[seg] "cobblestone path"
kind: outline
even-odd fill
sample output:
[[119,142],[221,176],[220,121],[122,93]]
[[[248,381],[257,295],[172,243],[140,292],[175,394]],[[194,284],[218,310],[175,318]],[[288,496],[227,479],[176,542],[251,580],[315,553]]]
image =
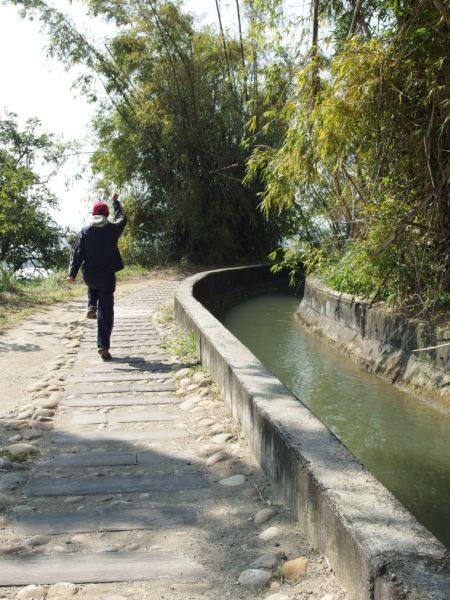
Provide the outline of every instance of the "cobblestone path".
[[[111,600],[149,600],[204,597],[222,599],[262,597],[260,590],[286,557],[305,557],[308,570],[300,582],[287,582],[281,595],[279,577],[263,595],[281,599],[305,597],[335,600],[346,597],[337,585],[325,559],[310,547],[283,506],[273,504],[271,485],[257,466],[206,373],[197,368],[195,374],[163,349],[163,335],[174,326],[157,325],[152,313],[175,292],[176,280],[153,285],[118,302],[112,344],[113,361],[101,362],[96,351],[96,322],[87,320],[71,324],[67,333],[65,352],[47,366],[43,379],[33,386],[31,403],[17,416],[4,420],[9,436],[9,455],[36,456],[22,464],[4,459],[5,472],[0,479],[0,502],[3,506],[0,570],[0,598],[46,598],[55,600],[76,597]],[[237,584],[241,573],[252,566],[256,569],[266,568],[267,581],[252,588]]]

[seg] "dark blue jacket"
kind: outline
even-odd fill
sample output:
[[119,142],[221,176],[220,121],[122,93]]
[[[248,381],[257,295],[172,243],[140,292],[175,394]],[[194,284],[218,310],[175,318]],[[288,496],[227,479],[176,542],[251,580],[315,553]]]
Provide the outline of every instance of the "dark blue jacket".
[[127,219],[119,201],[113,201],[115,223],[108,222],[100,226],[91,224],[83,229],[73,247],[70,266],[69,275],[75,278],[81,266],[84,279],[90,288],[107,284],[114,279],[114,273],[124,268],[123,262],[118,247],[118,240],[126,225]]

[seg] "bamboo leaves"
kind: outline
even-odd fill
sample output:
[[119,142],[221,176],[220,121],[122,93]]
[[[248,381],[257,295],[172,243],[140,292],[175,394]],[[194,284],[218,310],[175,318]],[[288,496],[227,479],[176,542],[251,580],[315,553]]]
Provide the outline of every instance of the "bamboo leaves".
[[[350,14],[347,3],[313,2],[313,14],[327,15],[334,40],[327,55],[314,51],[319,35],[315,29],[313,50],[304,55],[297,79],[278,115],[285,136],[276,147],[264,146],[264,139],[249,161],[249,176],[259,171],[265,182],[262,206],[272,219],[286,212],[288,221],[298,223],[285,242],[285,263],[290,268],[293,262],[293,249],[299,251],[299,260],[339,290],[400,303],[417,304],[417,310],[435,311],[448,305],[450,286],[450,213],[449,198],[450,152],[449,112],[450,80],[448,76],[450,41],[447,25],[435,9],[433,3],[356,1]],[[361,16],[379,19],[369,37],[360,20]],[[313,261],[317,248],[323,249],[321,262]]]

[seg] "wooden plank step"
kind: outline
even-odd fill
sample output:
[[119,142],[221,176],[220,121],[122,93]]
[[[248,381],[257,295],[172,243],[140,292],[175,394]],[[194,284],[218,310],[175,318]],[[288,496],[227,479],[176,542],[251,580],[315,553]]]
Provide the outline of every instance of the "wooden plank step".
[[80,384],[73,386],[67,387],[65,391],[65,396],[100,394],[107,394],[112,392],[117,393],[128,393],[133,391],[138,392],[156,392],[173,391],[177,388],[172,384],[160,383],[137,385],[135,385],[131,384],[119,385],[113,385],[109,386],[88,384],[84,385]]
[[[152,364],[152,362],[168,361],[170,358],[167,354],[159,353],[155,353],[144,356],[131,356],[127,355],[121,356],[113,356],[112,360],[105,363],[109,366],[113,366],[119,364]],[[92,360],[90,359],[94,356],[94,352],[90,358],[86,360],[86,364],[92,365]],[[104,364],[100,362],[99,365],[99,369]],[[96,357],[98,360],[98,355]]]
[[159,335],[158,330],[151,324],[147,321],[144,323],[142,328],[136,327],[136,322],[129,319],[127,323],[125,318],[121,318],[121,323],[113,327],[112,337],[119,335],[150,335],[155,336]]
[[171,413],[160,411],[151,411],[133,410],[135,411],[119,412],[114,412],[107,415],[108,419],[108,423],[126,423],[141,422],[164,421],[172,421],[181,419],[179,413]]
[[167,528],[188,525],[194,525],[197,521],[197,514],[194,508],[185,506],[175,507],[166,506],[154,508],[138,509],[103,510],[100,519],[100,531],[122,531],[146,529]]
[[115,360],[110,363],[104,363],[94,367],[87,367],[84,371],[88,374],[96,374],[111,373],[118,374],[122,373],[131,374],[135,373],[139,374],[143,374],[156,372],[161,373],[174,373],[180,369],[193,366],[187,363],[157,362],[151,362],[134,365],[117,365]]
[[103,366],[93,370],[86,370],[85,377],[80,377],[68,379],[68,383],[75,383],[79,380],[86,381],[94,381],[96,377],[98,381],[122,381],[162,379],[171,379],[179,368],[172,369],[169,365],[164,365],[157,368],[143,365],[141,368],[131,367],[126,369],[122,367],[118,368],[107,366]]
[[155,451],[129,452],[111,452],[62,454],[58,456],[41,460],[34,465],[39,468],[52,468],[56,467],[65,468],[93,467],[108,466],[116,466],[153,465],[168,462],[182,465],[192,465],[196,460],[189,454],[175,450],[164,448],[164,454]]
[[109,386],[101,385],[91,385],[87,387],[82,385],[70,386],[66,387],[64,396],[67,397],[69,396],[95,394],[128,393],[130,392],[130,383],[125,385],[113,385]]
[[[159,348],[154,348],[150,347],[146,348],[137,347],[131,348],[125,348],[113,346],[110,351],[112,355],[112,360],[107,363],[112,364],[118,359],[126,360],[133,359],[138,359],[141,361],[148,361],[157,358],[160,360],[169,360],[169,355],[165,353]],[[94,356],[92,352],[91,363]],[[87,347],[84,351],[89,351]]]
[[133,452],[119,452],[113,453],[109,452],[93,453],[86,454],[82,453],[78,454],[66,454],[38,461],[35,466],[39,468],[52,468],[57,467],[68,468],[89,467],[110,466],[137,465],[137,453]]
[[102,375],[105,373],[126,374],[167,373],[178,370],[177,364],[175,364],[168,362],[145,362],[129,364],[119,363],[118,364],[113,358],[112,361],[99,364],[97,364],[92,368],[92,362],[86,361],[86,366],[82,371],[88,376],[95,374]]
[[112,336],[115,336],[116,334],[123,335],[152,335],[156,336],[159,333],[152,322],[147,320],[142,321],[143,325],[140,329],[139,326],[139,322],[141,317],[136,317],[133,319],[128,319],[124,317],[119,317],[118,326],[113,328]]
[[130,391],[135,393],[144,392],[161,392],[174,391],[178,388],[174,384],[168,383],[156,383],[152,384],[135,384],[137,385],[130,384]]
[[127,330],[140,331],[146,331],[147,329],[156,328],[152,318],[151,313],[146,316],[140,316],[139,320],[138,322],[136,314],[129,314],[122,313],[118,308],[115,311],[116,320],[113,331],[122,329]]
[[192,454],[176,449],[165,448],[163,454],[151,450],[138,452],[137,457],[137,465],[153,465],[170,461],[171,465],[175,465],[179,464],[182,466],[195,464],[196,460]]
[[[160,339],[159,333],[154,329],[146,329],[145,331],[139,330],[132,330],[129,328],[122,330],[116,330],[115,327],[112,334],[112,338],[115,339],[124,337],[127,338],[147,338]],[[84,335],[92,339],[96,339],[96,330],[85,331]]]
[[156,551],[152,552],[134,552],[116,553],[106,552],[86,554],[24,555],[0,560],[0,586],[14,586],[34,584],[53,584],[62,581],[69,581],[75,583],[103,583],[123,581],[149,581],[164,577],[188,579],[202,575],[203,571],[200,565],[190,561],[181,555],[170,552]]
[[155,306],[150,305],[154,304],[153,300],[147,300],[140,305],[133,306],[133,310],[129,311],[124,311],[119,306],[116,310],[117,324],[122,327],[124,323],[128,323],[135,329],[144,329],[147,327],[155,327],[155,324],[153,320],[153,314]]
[[134,373],[122,373],[118,372],[116,373],[112,372],[104,374],[90,374],[83,377],[78,376],[68,378],[67,382],[73,385],[76,384],[93,384],[103,382],[130,381],[130,382],[139,381],[150,381],[154,379],[168,379],[173,377],[174,373],[165,371],[166,372],[150,371],[147,373],[138,372]]
[[[135,342],[126,343],[121,341],[116,342],[118,343],[112,343],[111,350],[118,351],[129,351],[130,347],[131,349],[137,348],[142,349],[143,352],[161,352],[162,350],[160,343],[156,341],[147,343]],[[90,346],[90,344],[86,344],[86,347]]]
[[71,424],[76,426],[77,425],[101,424],[108,424],[108,419],[107,414],[95,413],[93,414],[85,414],[75,415],[71,420]]
[[117,423],[132,423],[162,421],[172,421],[180,419],[178,414],[170,414],[166,412],[152,412],[135,410],[127,412],[106,414],[94,413],[96,414],[84,414],[76,415],[71,419],[71,424],[76,425],[101,424],[104,423],[108,424]]
[[[144,336],[153,337],[159,337],[159,332],[155,328],[147,327],[143,329],[137,329],[134,327],[129,326],[125,326],[121,327],[118,326],[113,328],[112,338],[119,336],[135,336],[146,337]],[[96,328],[94,329],[86,330],[84,335],[94,336],[96,333]]]
[[51,439],[54,443],[67,444],[91,444],[104,443],[127,442],[173,440],[185,437],[189,434],[186,430],[178,429],[154,429],[143,431],[107,431],[85,432],[55,432],[50,434]]
[[33,535],[37,534],[52,535],[71,533],[79,533],[103,531],[127,531],[162,528],[171,528],[183,525],[194,525],[197,521],[197,514],[195,508],[182,506],[165,506],[140,509],[136,508],[116,509],[99,509],[83,513],[77,511],[60,513],[51,512],[45,513],[34,513],[18,516],[15,523],[16,532],[20,535]]
[[30,479],[29,496],[40,496],[87,495],[121,493],[152,492],[167,492],[188,489],[199,489],[208,487],[208,480],[205,475],[196,473],[188,473],[179,475],[154,474],[134,475],[110,475],[99,477],[39,477]]
[[[99,531],[99,510],[83,512],[57,513],[53,512],[49,513],[34,513],[26,515],[21,515],[16,518],[15,527],[17,534],[22,535],[32,535],[37,534],[54,535],[68,533],[79,533]],[[0,574],[1,572],[1,561],[0,563]]]
[[172,405],[181,403],[183,399],[173,396],[156,396],[146,397],[139,394],[135,395],[119,397],[88,398],[66,398],[61,401],[61,406],[74,407],[124,406],[145,405]]
[[[121,336],[114,336],[110,343],[114,346],[122,346],[125,344],[132,344],[130,343],[145,345],[151,345],[156,346],[160,344],[162,340],[160,336],[137,336],[123,335]],[[82,343],[87,345],[88,344],[95,344],[97,340],[96,335],[84,335],[82,338]]]
[[[113,341],[111,347],[111,353],[113,350],[120,351],[125,350],[127,351],[131,348],[135,348],[142,349],[142,351],[160,351],[161,349],[159,341],[149,342],[133,341],[135,342],[125,342],[120,340],[115,343]],[[81,349],[88,349],[92,348],[94,341],[82,341],[80,345]]]

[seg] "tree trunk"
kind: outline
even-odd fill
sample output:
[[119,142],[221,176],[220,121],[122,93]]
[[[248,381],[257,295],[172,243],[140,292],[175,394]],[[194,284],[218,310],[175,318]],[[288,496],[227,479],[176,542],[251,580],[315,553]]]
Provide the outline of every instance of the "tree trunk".
[[221,16],[220,8],[219,4],[219,0],[215,0],[216,7],[218,18],[221,37],[224,54],[228,74],[230,79],[230,84],[232,80],[231,70],[230,66],[227,48],[224,32]]
[[239,33],[241,53],[242,64],[243,70],[243,91],[244,101],[247,101],[248,97],[247,90],[247,77],[245,59],[243,40],[242,31],[240,11],[239,0],[236,0],[236,5],[238,21]]
[[318,52],[318,44],[319,22],[319,18],[320,0],[312,0],[312,37],[310,55],[313,63],[312,74],[312,104],[319,90],[318,63],[317,64]]
[[348,35],[348,38],[351,38],[354,34],[355,33],[357,24],[360,18],[360,12],[362,5],[363,0],[356,0],[353,16],[351,24]]

